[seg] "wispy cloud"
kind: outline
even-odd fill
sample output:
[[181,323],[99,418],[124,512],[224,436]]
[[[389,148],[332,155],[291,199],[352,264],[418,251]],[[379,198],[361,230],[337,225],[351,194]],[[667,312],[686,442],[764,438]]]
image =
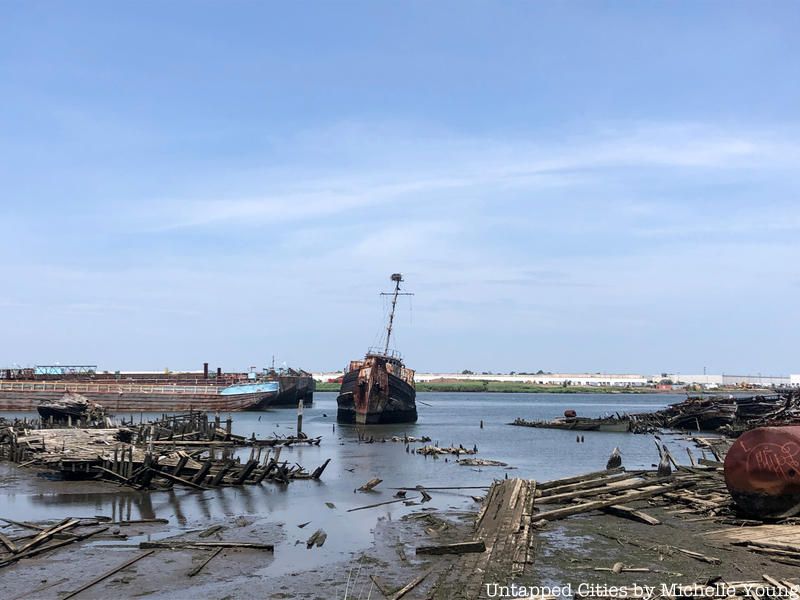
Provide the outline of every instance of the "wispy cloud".
[[[332,142],[330,132],[322,131],[317,139],[310,133],[283,142],[297,162],[289,169],[246,170],[237,186],[252,190],[246,195],[218,192],[211,195],[198,193],[150,202],[141,207],[146,228],[166,231],[182,228],[276,224],[322,219],[392,205],[407,207],[445,201],[464,202],[477,196],[566,189],[617,180],[631,172],[683,170],[692,174],[710,171],[749,171],[768,172],[800,166],[800,145],[790,136],[766,132],[728,132],[716,127],[687,124],[644,125],[624,130],[605,130],[556,140],[475,138],[452,135],[428,136],[421,132],[397,131],[377,127],[372,136],[368,128],[346,129],[341,134],[354,137],[336,140],[347,154],[337,167],[319,168],[316,147]],[[628,204],[633,210],[645,210],[643,202]],[[199,178],[213,180],[214,172],[201,174]]]

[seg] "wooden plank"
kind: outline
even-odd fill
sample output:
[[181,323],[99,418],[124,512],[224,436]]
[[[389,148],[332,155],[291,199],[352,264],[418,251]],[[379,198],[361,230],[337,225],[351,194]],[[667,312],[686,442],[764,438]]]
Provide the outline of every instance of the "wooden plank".
[[267,544],[251,542],[223,541],[216,541],[204,542],[181,540],[162,540],[158,541],[148,541],[140,542],[139,549],[198,549],[221,548],[241,548],[256,549],[268,551],[273,551],[275,547],[271,544]]
[[547,490],[551,488],[584,481],[600,477],[606,475],[616,474],[624,471],[624,467],[619,467],[600,471],[591,472],[576,476],[541,482],[537,482],[537,488],[541,491]]
[[644,512],[622,505],[612,505],[602,509],[605,512],[617,516],[644,523],[650,525],[658,525],[662,522]]
[[75,526],[81,521],[77,519],[66,518],[56,525],[39,533],[35,537],[25,544],[17,549],[17,553],[22,553],[43,542],[49,539],[56,534],[60,532]]
[[486,547],[483,540],[472,541],[446,544],[431,546],[422,546],[416,548],[416,554],[428,554],[432,555],[451,554],[460,554],[480,552],[486,552]]
[[10,552],[14,553],[18,553],[19,551],[15,543],[9,538],[5,534],[0,533],[0,541]]
[[420,583],[431,573],[429,571],[419,576],[400,589],[389,597],[389,600],[399,600]]
[[215,550],[205,559],[197,566],[192,569],[187,575],[190,577],[197,575],[208,563],[222,552],[225,549],[221,547]]
[[107,572],[67,595],[61,600],[68,600],[113,575],[150,555],[155,551],[150,551],[138,556]]
[[107,531],[110,527],[103,527],[96,530],[75,536],[65,540],[57,542],[44,546],[40,546],[12,556],[0,563],[0,568],[15,562],[20,559],[30,557],[74,543],[88,538],[94,535]]
[[188,480],[160,470],[151,468],[150,466],[149,470],[154,471],[157,476],[160,476],[176,483],[179,483],[198,490],[207,490],[208,488],[204,486],[200,485]]
[[634,492],[610,499],[593,501],[573,506],[547,511],[534,515],[534,520],[555,520],[582,513],[600,509],[617,504],[629,502],[648,498],[660,495],[672,490],[693,485],[693,482],[685,481],[679,481],[666,485],[662,485],[651,489]]
[[561,503],[575,499],[593,497],[626,490],[637,489],[674,480],[672,476],[650,479],[639,479],[630,482],[617,485],[610,485],[606,487],[583,490],[579,490],[551,496],[544,496],[537,498],[537,504],[542,504]]
[[544,497],[582,489],[589,489],[603,486],[608,483],[639,477],[642,475],[638,472],[623,472],[601,477],[555,487],[552,487],[542,491],[538,496]]

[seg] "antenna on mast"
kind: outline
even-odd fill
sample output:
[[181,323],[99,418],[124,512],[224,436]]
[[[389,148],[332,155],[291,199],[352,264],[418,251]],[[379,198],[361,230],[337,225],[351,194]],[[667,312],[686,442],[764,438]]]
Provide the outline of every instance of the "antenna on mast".
[[380,295],[392,295],[392,301],[390,315],[387,327],[387,334],[384,355],[388,355],[390,341],[398,296],[401,295],[414,295],[411,293],[400,293],[400,283],[404,281],[401,273],[395,273],[391,275],[391,281],[395,281],[395,290],[391,293],[383,293]]

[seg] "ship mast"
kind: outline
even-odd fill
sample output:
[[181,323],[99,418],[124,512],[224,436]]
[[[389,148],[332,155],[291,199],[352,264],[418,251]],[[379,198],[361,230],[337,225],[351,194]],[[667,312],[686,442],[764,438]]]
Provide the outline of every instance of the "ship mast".
[[395,290],[391,293],[382,293],[381,295],[392,295],[392,301],[391,310],[387,327],[387,331],[386,342],[384,351],[384,355],[388,355],[390,341],[398,296],[403,295],[414,295],[411,293],[400,293],[400,283],[403,281],[402,274],[398,273],[391,274],[391,280],[395,282]]
[[391,280],[395,282],[395,289],[393,294],[391,311],[387,328],[387,336],[384,354],[388,356],[388,353],[394,318],[397,300],[400,290],[400,284],[403,280],[401,274],[396,273],[391,275]]

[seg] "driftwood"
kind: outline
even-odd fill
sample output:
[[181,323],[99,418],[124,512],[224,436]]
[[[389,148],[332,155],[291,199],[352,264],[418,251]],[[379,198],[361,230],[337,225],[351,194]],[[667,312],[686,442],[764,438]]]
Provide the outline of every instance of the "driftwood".
[[712,564],[720,564],[722,561],[718,558],[709,556],[693,551],[677,547],[672,547],[683,554],[696,559],[700,561]]
[[43,542],[49,539],[60,532],[75,526],[79,524],[80,520],[67,518],[56,525],[39,533],[31,540],[18,548],[16,553],[22,553]]
[[52,550],[86,539],[94,535],[107,531],[110,527],[106,526],[83,534],[73,536],[68,539],[60,541],[44,546],[40,546],[17,554],[7,558],[0,563],[0,567],[6,566],[20,559],[34,556]]
[[579,483],[588,480],[623,472],[624,469],[620,467],[615,469],[608,469],[601,471],[592,472],[581,475],[542,482],[537,482],[537,491],[543,491],[552,488],[574,483]]
[[14,542],[4,534],[0,533],[0,542],[11,552],[15,554],[19,552],[18,548]]
[[487,551],[483,540],[473,541],[447,544],[432,546],[422,546],[416,548],[416,554],[428,554],[433,555],[452,554],[478,553]]
[[250,542],[224,541],[215,541],[205,542],[178,540],[162,540],[158,541],[148,541],[140,542],[139,549],[194,549],[237,548],[256,549],[270,551],[274,551],[274,545]]
[[658,525],[662,522],[644,512],[622,505],[612,505],[602,509],[605,512],[617,516],[644,523],[650,525]]
[[321,547],[325,542],[327,538],[327,534],[322,529],[318,529],[309,537],[306,543],[308,549],[310,549],[314,546]]
[[207,490],[208,488],[193,482],[163,471],[162,470],[150,468],[150,470],[155,472],[155,474],[171,481],[185,485],[194,489],[201,490]]
[[153,554],[153,550],[140,555],[107,572],[67,595],[61,600],[67,600],[77,595],[120,571],[145,558]]
[[621,481],[641,476],[641,472],[637,471],[631,472],[621,472],[615,469],[611,474],[593,477],[587,477],[587,479],[572,483],[563,484],[558,486],[550,487],[540,491],[537,486],[537,497],[544,496],[551,496],[557,494],[573,491],[601,487],[609,483]]
[[539,497],[536,501],[537,505],[551,503],[566,502],[578,498],[586,498],[634,489],[641,489],[642,487],[664,483],[673,480],[669,477],[663,477],[652,479],[637,479],[628,483],[624,483],[619,485],[614,485],[586,490],[579,490],[571,492]]
[[383,480],[378,478],[373,478],[358,488],[358,491],[363,492],[368,492],[373,490],[376,486],[380,484]]
[[348,509],[347,512],[352,512],[372,508],[399,502],[406,500],[405,498],[401,498],[377,503],[359,507]]
[[432,496],[431,495],[427,493],[426,488],[424,488],[420,485],[417,485],[415,489],[422,495],[422,503],[427,502],[432,500]]
[[222,552],[225,549],[221,547],[215,550],[197,566],[190,570],[187,574],[187,576],[192,577],[198,574],[208,563]]
[[426,456],[431,455],[436,456],[453,454],[451,455],[459,456],[463,454],[468,455],[477,454],[477,450],[464,448],[463,446],[453,447],[441,447],[430,445],[414,449],[414,453],[421,454]]
[[653,489],[644,490],[630,493],[610,499],[606,500],[593,501],[577,505],[543,512],[535,515],[536,520],[555,520],[582,513],[605,508],[613,505],[652,497],[660,495],[672,490],[690,486],[695,482],[683,481],[679,481],[671,484],[657,486]]
[[425,579],[430,573],[431,571],[424,573],[413,580],[390,596],[388,596],[389,600],[399,600],[406,594],[410,591]]
[[0,518],[0,520],[18,527],[26,529],[31,529],[39,531],[43,531],[48,528],[31,523],[27,522],[20,522],[8,519]]
[[[490,488],[490,486],[442,486],[438,487],[430,486],[425,486],[425,488],[423,489],[436,491],[441,490],[465,490],[463,489],[472,490],[486,490]],[[416,486],[398,487],[388,488],[394,490],[417,490],[422,487],[418,485]]]
[[170,520],[163,518],[154,518],[150,519],[130,519],[132,520],[105,521],[109,524],[114,524],[122,526],[128,526],[136,524],[168,524]]
[[505,467],[509,464],[500,461],[487,459],[473,458],[466,458],[457,460],[458,464],[465,466],[492,466]]
[[226,528],[222,525],[214,525],[199,533],[199,538],[206,538]]

